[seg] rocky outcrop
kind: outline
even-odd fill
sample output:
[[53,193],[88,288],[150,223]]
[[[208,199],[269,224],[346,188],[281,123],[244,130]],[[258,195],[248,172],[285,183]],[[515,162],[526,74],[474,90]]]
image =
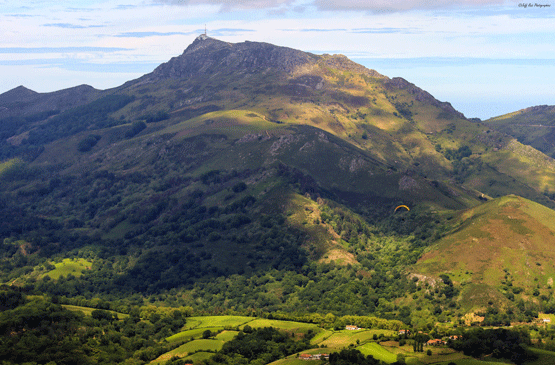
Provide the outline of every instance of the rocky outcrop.
[[347,57],[341,54],[329,55],[325,54],[322,57],[323,64],[327,66],[334,69],[353,72],[369,76],[375,78],[382,78],[387,79],[387,77],[381,74],[374,70],[365,67],[351,60]]
[[235,72],[246,72],[253,73],[271,69],[286,72],[292,72],[296,67],[315,61],[319,56],[289,48],[276,46],[268,43],[256,42],[229,43],[201,35],[179,56],[172,59],[156,68],[151,74],[145,75],[146,81],[153,81],[170,78],[174,79],[213,74],[224,71],[228,73]]

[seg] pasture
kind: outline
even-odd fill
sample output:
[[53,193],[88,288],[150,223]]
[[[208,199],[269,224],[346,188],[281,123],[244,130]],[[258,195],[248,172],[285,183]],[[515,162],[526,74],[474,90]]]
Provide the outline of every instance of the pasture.
[[193,317],[187,318],[187,329],[214,327],[237,327],[245,324],[254,320],[254,317],[240,316],[207,316],[203,317],[197,316],[199,317]]
[[48,275],[52,279],[57,280],[62,276],[66,276],[70,274],[76,277],[81,276],[83,271],[91,268],[92,263],[82,258],[72,259],[66,258],[61,261],[63,262],[54,263],[55,269],[49,271],[44,275]]
[[387,330],[359,330],[355,331],[345,330],[335,332],[323,340],[319,345],[323,345],[329,348],[335,349],[339,349],[353,345],[357,345],[357,340],[361,343],[365,343],[374,339],[374,335],[378,336],[382,334],[386,336],[390,336],[395,334],[395,331]]
[[397,356],[382,346],[374,342],[370,342],[356,348],[366,356],[370,355],[379,360],[389,363],[395,362],[397,360]]
[[209,330],[212,332],[216,332],[223,329],[220,327],[205,327],[203,328],[197,328],[183,331],[168,337],[166,339],[167,342],[188,341],[197,338],[201,338],[204,331]]
[[[97,309],[98,308],[85,307],[81,306],[71,305],[62,304],[62,307],[68,310],[75,312],[80,312],[84,314],[84,315],[91,316],[93,311]],[[105,310],[113,314],[116,314],[119,319],[125,318],[130,316],[127,314],[117,312],[110,310]]]

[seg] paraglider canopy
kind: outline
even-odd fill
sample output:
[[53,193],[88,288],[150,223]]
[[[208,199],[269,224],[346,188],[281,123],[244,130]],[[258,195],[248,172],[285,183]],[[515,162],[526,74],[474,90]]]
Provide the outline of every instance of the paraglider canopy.
[[395,208],[394,213],[399,209],[402,208],[404,208],[408,211],[410,211],[410,208],[408,206],[404,205],[400,205]]

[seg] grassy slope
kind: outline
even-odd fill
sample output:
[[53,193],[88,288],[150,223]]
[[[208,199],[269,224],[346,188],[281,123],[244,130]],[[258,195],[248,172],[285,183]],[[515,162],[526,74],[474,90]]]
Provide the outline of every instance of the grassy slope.
[[555,156],[555,131],[554,127],[555,121],[555,108],[552,106],[538,106],[521,110],[486,120],[484,123],[495,129],[510,135],[524,143],[530,145],[546,154],[550,156]]
[[92,264],[91,262],[81,258],[75,259],[69,259],[65,258],[60,262],[54,264],[55,269],[47,272],[46,275],[53,279],[58,279],[62,276],[66,276],[70,274],[77,277],[82,275],[83,271],[91,268]]
[[468,308],[482,306],[492,300],[501,304],[507,300],[500,294],[509,290],[507,285],[524,288],[523,296],[531,298],[533,289],[537,287],[540,293],[548,294],[555,275],[555,254],[551,248],[555,244],[554,225],[555,212],[537,203],[515,196],[509,196],[490,201],[480,206],[463,212],[456,223],[457,228],[443,238],[421,257],[413,271],[427,275],[436,276],[442,273],[448,273],[454,282],[463,286],[463,302]]

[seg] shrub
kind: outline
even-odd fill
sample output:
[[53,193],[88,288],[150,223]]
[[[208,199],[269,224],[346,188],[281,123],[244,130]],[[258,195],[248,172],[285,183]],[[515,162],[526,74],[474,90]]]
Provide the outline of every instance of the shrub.
[[130,138],[136,135],[146,128],[147,126],[144,122],[140,121],[136,122],[134,122],[131,127],[130,130],[127,131],[125,135],[128,138]]
[[83,152],[87,152],[91,150],[97,143],[101,138],[101,136],[92,134],[86,137],[79,142],[77,146],[78,151]]

